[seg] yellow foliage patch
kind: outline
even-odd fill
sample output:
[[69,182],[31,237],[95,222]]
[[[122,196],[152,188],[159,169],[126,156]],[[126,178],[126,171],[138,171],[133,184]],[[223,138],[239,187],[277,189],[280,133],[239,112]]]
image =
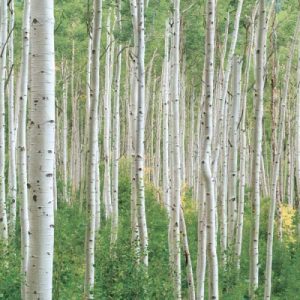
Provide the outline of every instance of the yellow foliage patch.
[[280,208],[282,221],[282,225],[283,237],[286,242],[291,243],[295,243],[296,241],[296,227],[294,223],[294,219],[296,215],[296,210],[292,207],[286,204],[280,204]]

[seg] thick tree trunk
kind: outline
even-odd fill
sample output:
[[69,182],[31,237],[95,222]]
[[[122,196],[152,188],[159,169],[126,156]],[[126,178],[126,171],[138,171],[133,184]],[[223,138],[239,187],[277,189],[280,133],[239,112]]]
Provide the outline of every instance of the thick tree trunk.
[[44,0],[32,0],[31,4],[31,59],[30,63],[31,81],[31,98],[29,118],[29,149],[28,172],[29,208],[29,247],[28,272],[26,294],[26,299],[30,300],[39,299],[48,300],[52,299],[52,281],[54,242],[54,210],[53,187],[53,178],[55,159],[55,66],[54,43],[54,1]]

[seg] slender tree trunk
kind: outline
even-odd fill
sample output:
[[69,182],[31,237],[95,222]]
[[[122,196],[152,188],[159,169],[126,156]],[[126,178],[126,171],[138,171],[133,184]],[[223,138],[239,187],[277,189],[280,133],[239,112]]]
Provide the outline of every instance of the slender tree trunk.
[[163,201],[165,206],[167,210],[168,216],[170,216],[170,191],[169,178],[170,174],[169,165],[169,33],[169,20],[167,20],[165,30],[165,48],[163,70]]
[[18,177],[19,183],[18,187],[20,203],[20,214],[21,236],[21,248],[22,262],[21,271],[24,278],[22,282],[21,291],[22,299],[25,299],[25,288],[28,259],[29,236],[28,235],[29,230],[28,209],[27,177],[27,158],[26,125],[28,90],[28,72],[30,36],[30,0],[26,0],[24,3],[23,24],[22,31],[22,39],[23,43],[22,48],[22,57],[20,75],[19,117],[18,124],[18,146],[17,150],[18,158]]
[[62,64],[63,96],[62,110],[63,118],[62,139],[62,149],[63,177],[63,193],[64,201],[68,202],[69,204],[68,189],[68,75],[67,62],[66,62]]
[[263,117],[264,89],[264,74],[266,43],[266,21],[265,0],[260,0],[259,9],[259,20],[256,50],[256,87],[255,100],[255,127],[253,139],[254,143],[252,170],[252,193],[251,197],[252,213],[251,235],[250,248],[250,263],[249,286],[249,291],[250,299],[256,299],[256,291],[258,287],[259,265],[259,237],[260,215],[260,178],[261,164],[262,142],[262,133],[263,125],[262,121]]
[[205,147],[205,151],[202,162],[203,174],[205,182],[207,199],[207,245],[210,281],[209,292],[209,299],[219,299],[218,282],[218,262],[216,250],[216,205],[214,183],[211,167],[211,153],[213,133],[213,111],[212,105],[214,94],[214,71],[215,59],[214,55],[215,43],[215,20],[216,4],[214,0],[207,0],[207,20],[205,52],[206,65],[205,80],[206,84],[205,89],[205,118],[204,122],[205,130],[205,139],[204,143]]
[[237,270],[241,269],[240,268],[240,260],[242,248],[243,231],[244,217],[245,189],[246,183],[246,173],[247,151],[247,136],[246,127],[247,105],[247,94],[251,62],[251,57],[253,46],[254,38],[254,34],[255,18],[257,11],[257,4],[252,13],[250,27],[249,32],[250,34],[247,47],[246,56],[246,60],[245,75],[242,92],[242,112],[240,134],[240,175],[239,194],[238,211],[236,232],[235,253],[235,257]]
[[180,237],[180,225],[181,181],[181,164],[180,159],[181,155],[180,148],[180,117],[179,110],[180,102],[179,88],[180,84],[179,80],[180,66],[179,67],[180,59],[179,55],[180,39],[180,0],[174,0],[174,12],[173,19],[174,17],[173,45],[173,51],[172,55],[173,60],[172,81],[172,111],[173,115],[172,122],[173,136],[172,147],[173,145],[172,154],[173,167],[172,194],[172,202],[171,209],[172,211],[170,221],[170,226],[172,233],[172,256],[171,260],[172,264],[172,270],[174,281],[174,295],[176,299],[182,299],[181,290],[181,260]]
[[107,20],[106,31],[107,29],[106,44],[106,50],[105,73],[105,82],[104,105],[104,140],[103,144],[104,158],[105,167],[104,174],[103,197],[105,208],[105,215],[106,219],[110,217],[112,208],[111,207],[111,169],[110,167],[111,161],[111,126],[111,68],[110,64],[111,58],[111,49],[112,45],[111,32],[111,13],[109,13]]
[[136,174],[136,185],[138,212],[138,220],[140,235],[142,260],[145,266],[148,267],[148,233],[146,220],[145,205],[144,176],[144,162],[145,118],[145,71],[144,67],[145,49],[145,38],[144,15],[144,0],[138,0],[137,3],[138,45],[137,49],[138,49],[138,97],[137,118],[136,139],[136,154],[135,158]]
[[92,53],[91,64],[92,68],[91,73],[91,84],[90,89],[91,103],[89,129],[89,154],[88,173],[87,183],[88,181],[87,189],[88,201],[87,208],[88,222],[86,236],[86,245],[85,254],[86,258],[85,275],[85,294],[84,299],[94,299],[93,295],[95,270],[95,232],[96,210],[96,201],[95,197],[96,189],[96,169],[98,166],[97,154],[98,142],[98,116],[99,94],[99,79],[100,57],[100,44],[101,34],[102,12],[102,0],[94,0],[94,11],[93,34]]
[[8,20],[7,9],[7,0],[2,0],[0,4],[1,4],[0,11],[1,16],[0,20],[1,24],[0,29],[1,27],[0,36],[1,42],[0,46],[1,50],[0,69],[0,238],[5,241],[8,239],[8,227],[7,218],[6,197],[5,180],[6,182],[5,173],[5,132],[6,134],[5,126],[6,122],[5,103],[5,92],[6,70],[7,36],[7,24]]
[[[113,118],[114,122],[113,153],[113,188],[112,211],[112,230],[111,241],[113,245],[116,241],[118,236],[118,219],[119,215],[118,208],[118,200],[119,170],[120,148],[120,86],[121,78],[122,56],[122,46],[123,45],[119,44],[117,50],[117,54],[116,71],[114,89],[115,94],[114,109],[114,114]],[[116,0],[117,8],[117,15],[118,29],[121,30],[121,0]]]
[[28,174],[29,206],[29,243],[28,276],[26,292],[26,299],[30,300],[37,299],[52,300],[52,280],[54,245],[54,211],[53,182],[55,158],[55,70],[54,35],[54,2],[50,0],[32,0],[31,5],[31,48],[31,60],[30,64],[31,80],[31,98],[29,118],[29,146]]
[[14,80],[14,26],[15,22],[14,7],[14,0],[11,0],[9,4],[10,19],[9,20],[9,29],[10,35],[8,44],[9,54],[8,62],[9,76],[9,81],[8,92],[9,96],[8,115],[9,142],[9,176],[8,189],[9,187],[8,195],[10,202],[9,227],[9,232],[10,236],[14,236],[15,230],[16,221],[17,203],[17,189],[16,166],[16,138],[15,115],[15,103]]
[[230,150],[229,171],[230,175],[228,197],[229,222],[228,235],[228,243],[233,247],[235,233],[235,229],[237,217],[237,186],[238,164],[238,129],[240,118],[240,114],[241,82],[241,62],[239,58],[235,56],[233,64],[233,99],[231,119],[231,135],[229,140],[230,142]]
[[294,54],[296,39],[299,33],[300,17],[298,17],[297,25],[295,33],[295,39],[291,48],[286,68],[284,89],[283,92],[283,96],[281,100],[281,105],[279,115],[279,125],[277,137],[278,139],[277,145],[277,149],[275,149],[275,162],[272,174],[273,175],[272,182],[271,199],[269,212],[267,242],[266,268],[265,275],[265,283],[264,300],[271,299],[272,272],[273,245],[274,227],[274,221],[276,209],[277,199],[277,184],[279,175],[280,161],[282,153],[283,148],[283,144],[285,133],[285,124],[286,107],[288,98],[289,84],[292,62]]

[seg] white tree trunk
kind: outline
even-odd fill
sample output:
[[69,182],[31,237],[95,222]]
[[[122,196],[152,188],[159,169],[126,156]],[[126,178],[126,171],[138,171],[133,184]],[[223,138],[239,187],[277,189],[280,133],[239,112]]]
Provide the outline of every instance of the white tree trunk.
[[95,270],[95,232],[96,210],[96,169],[98,166],[97,154],[98,142],[98,116],[99,94],[99,79],[100,57],[101,21],[102,23],[102,0],[94,0],[94,12],[93,33],[92,56],[91,64],[92,68],[91,73],[91,84],[90,89],[91,103],[89,129],[89,160],[87,170],[88,170],[87,187],[88,202],[87,206],[88,222],[86,235],[85,264],[85,282],[84,284],[85,292],[84,299],[93,299],[94,280]]
[[169,165],[169,33],[169,20],[166,21],[165,38],[165,48],[163,70],[163,201],[167,211],[169,217],[170,215],[170,191],[169,178],[170,174]]
[[62,63],[62,71],[63,89],[63,93],[62,98],[63,96],[62,110],[63,118],[62,139],[62,154],[63,174],[63,197],[65,202],[69,203],[68,190],[68,113],[67,115],[68,109],[68,75],[67,62]]
[[52,281],[54,242],[54,221],[53,176],[55,160],[55,66],[54,43],[54,1],[44,0],[32,0],[31,4],[31,60],[30,64],[31,80],[31,100],[29,118],[29,150],[28,173],[29,207],[29,243],[28,276],[26,292],[26,299],[30,300],[37,299],[49,300],[52,299]]
[[244,219],[244,203],[245,197],[246,175],[247,149],[247,138],[246,125],[247,103],[247,96],[248,84],[250,72],[251,60],[251,56],[253,47],[254,37],[254,32],[255,18],[257,11],[257,4],[254,9],[251,17],[251,21],[249,33],[250,33],[247,49],[247,55],[245,71],[245,75],[242,92],[242,112],[240,134],[240,175],[239,194],[238,211],[236,231],[235,254],[236,266],[238,271],[240,268],[240,260],[242,248],[243,229]]
[[7,0],[1,0],[0,15],[1,16],[0,20],[1,24],[0,31],[0,37],[1,41],[0,47],[1,51],[0,68],[0,238],[7,241],[8,235],[7,213],[6,202],[5,177],[5,132],[6,134],[5,125],[5,92],[6,70],[6,62],[7,44],[6,46],[7,38],[7,24],[8,20],[7,11]]
[[137,50],[138,48],[138,98],[137,117],[136,140],[136,151],[135,162],[136,170],[136,182],[137,202],[139,210],[138,213],[138,221],[140,233],[141,249],[142,259],[145,266],[148,267],[148,233],[146,220],[145,205],[144,176],[144,162],[145,124],[145,70],[144,66],[145,52],[145,38],[144,15],[144,0],[138,0],[137,3],[138,45]]
[[112,47],[111,40],[111,13],[109,13],[107,20],[106,31],[107,29],[106,44],[106,49],[105,72],[105,81],[104,104],[104,140],[103,144],[104,158],[105,168],[104,173],[103,196],[103,200],[105,208],[105,217],[108,218],[110,217],[112,208],[111,205],[111,172],[110,168],[111,158],[111,128],[110,130],[111,124],[111,68],[110,64],[111,60],[111,51]]
[[[20,207],[21,240],[22,265],[21,269],[22,271],[22,275],[26,278],[28,259],[29,236],[28,235],[29,228],[28,213],[28,204],[27,181],[27,152],[26,131],[28,88],[28,71],[29,56],[30,34],[30,0],[24,2],[23,24],[22,31],[22,38],[23,42],[22,49],[22,57],[20,75],[19,117],[18,120],[18,146],[17,150],[18,158],[18,171]],[[25,299],[25,283],[23,280],[21,289],[22,299]]]
[[175,0],[174,3],[173,22],[174,22],[172,50],[173,68],[171,81],[172,79],[172,114],[173,112],[172,121],[173,132],[172,145],[172,164],[173,162],[172,171],[172,197],[170,225],[172,241],[172,253],[171,264],[174,281],[174,295],[176,299],[182,299],[181,290],[181,260],[180,237],[180,225],[181,181],[181,164],[180,159],[181,155],[180,148],[180,125],[179,102],[180,98],[179,89],[180,84],[179,80],[180,68],[180,59],[179,55],[180,49],[180,0]]
[[9,167],[8,196],[10,200],[9,229],[10,236],[14,236],[16,220],[17,206],[17,189],[16,166],[16,137],[15,114],[15,103],[14,80],[14,26],[15,22],[14,7],[14,0],[11,0],[9,6],[10,17],[9,24],[9,29],[10,35],[8,44],[9,56],[8,62],[9,80],[8,95],[9,93],[8,107],[8,111],[9,147]]
[[260,0],[259,9],[259,20],[257,40],[255,54],[256,52],[256,75],[255,119],[255,127],[253,139],[254,144],[252,168],[252,184],[251,182],[252,190],[251,200],[252,210],[252,216],[250,248],[250,258],[249,291],[250,299],[254,299],[255,297],[258,286],[259,266],[259,237],[260,215],[260,178],[261,164],[262,142],[262,135],[263,125],[262,121],[263,117],[264,89],[264,75],[266,39],[266,23],[265,0]]
[[[117,56],[116,71],[114,89],[115,96],[114,107],[114,113],[113,118],[114,122],[113,143],[113,182],[112,186],[113,188],[112,211],[112,232],[111,239],[112,245],[116,242],[118,235],[118,219],[119,215],[118,208],[118,200],[119,170],[120,148],[120,87],[121,79],[122,57],[122,46],[123,45],[119,44],[117,50]],[[121,0],[117,0],[117,15],[118,29],[121,30]]]
[[273,168],[272,178],[271,200],[270,204],[268,224],[267,241],[266,269],[265,274],[265,281],[264,300],[271,299],[272,273],[273,246],[274,226],[274,221],[276,209],[277,199],[277,184],[279,176],[280,165],[280,161],[283,150],[283,143],[285,135],[285,123],[286,107],[288,99],[289,85],[291,70],[292,62],[295,48],[296,40],[299,34],[300,17],[298,17],[297,25],[294,38],[294,41],[290,51],[288,61],[286,66],[285,81],[283,93],[281,101],[281,106],[279,112],[279,124],[277,138],[277,149],[275,149],[275,164]]
[[209,269],[209,280],[210,284],[209,289],[209,299],[219,299],[218,282],[218,262],[216,250],[216,209],[215,190],[211,167],[211,156],[213,132],[213,110],[212,105],[214,93],[214,71],[215,59],[214,55],[215,43],[215,20],[216,4],[214,0],[207,0],[207,25],[206,32],[205,55],[206,62],[205,83],[206,81],[205,90],[205,117],[204,124],[205,128],[204,139],[205,137],[204,146],[205,148],[202,162],[203,174],[205,182],[207,199],[207,245]]

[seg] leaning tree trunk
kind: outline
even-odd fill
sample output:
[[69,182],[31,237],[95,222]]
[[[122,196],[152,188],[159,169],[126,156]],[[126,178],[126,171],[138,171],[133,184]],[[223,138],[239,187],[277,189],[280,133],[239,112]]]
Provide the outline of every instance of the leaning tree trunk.
[[251,235],[250,246],[250,257],[249,294],[251,299],[255,299],[258,286],[259,266],[259,237],[260,215],[260,178],[261,164],[262,142],[263,119],[264,75],[266,40],[266,23],[265,0],[260,0],[259,11],[259,20],[257,41],[256,48],[256,77],[255,110],[255,127],[253,139],[254,144],[252,168],[252,193],[251,197],[252,213]]
[[99,79],[100,57],[100,44],[101,32],[102,10],[102,0],[94,0],[94,10],[93,33],[92,53],[91,64],[92,68],[91,73],[91,81],[90,92],[91,100],[89,128],[89,157],[87,169],[87,193],[88,197],[87,212],[88,223],[87,224],[85,252],[85,268],[84,299],[94,299],[93,294],[95,275],[95,232],[96,210],[96,169],[98,166],[97,154],[98,148],[98,117],[99,95]]
[[31,7],[31,60],[30,64],[31,80],[31,102],[29,116],[29,149],[28,172],[29,208],[29,243],[28,274],[26,287],[26,299],[52,299],[52,278],[54,246],[54,217],[53,176],[55,160],[55,70],[54,35],[54,1],[44,0],[33,0]]

